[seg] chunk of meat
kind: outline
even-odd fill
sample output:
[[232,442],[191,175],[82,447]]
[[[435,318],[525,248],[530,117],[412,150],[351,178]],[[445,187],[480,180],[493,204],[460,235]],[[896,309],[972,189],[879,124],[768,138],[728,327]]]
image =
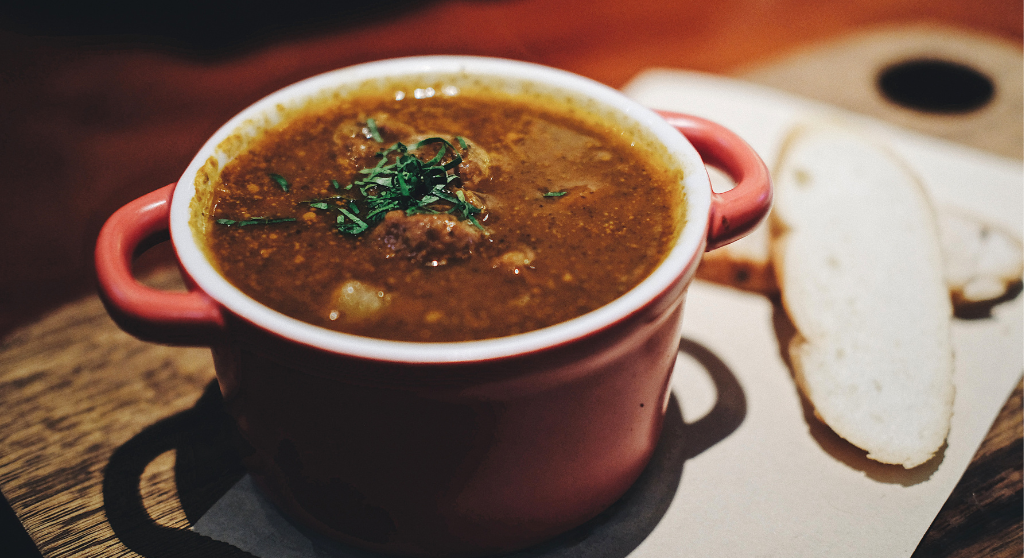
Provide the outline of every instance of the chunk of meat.
[[492,218],[493,214],[492,210],[493,206],[497,205],[493,196],[489,196],[463,188],[456,190],[462,192],[464,200],[481,211],[474,215],[478,222],[485,226]]
[[477,160],[471,159],[464,159],[458,166],[456,171],[463,187],[468,188],[478,187],[481,182],[490,179],[489,168]]
[[[421,141],[433,137],[439,137],[447,139],[462,159],[461,163],[455,168],[455,172],[459,177],[460,184],[463,188],[476,189],[483,183],[491,180],[491,155],[471,139],[463,138],[466,143],[467,149],[462,149],[460,143],[455,137],[436,133],[414,135],[402,141],[412,149]],[[416,155],[424,160],[429,160],[435,156],[441,147],[441,143],[429,143],[415,150]],[[447,155],[444,160],[450,160]]]
[[353,174],[369,164],[373,164],[377,153],[390,146],[400,139],[410,135],[414,130],[408,125],[394,119],[383,113],[373,114],[376,128],[384,143],[376,141],[366,120],[345,122],[336,129],[333,138],[336,148],[336,160],[340,167],[342,174]]
[[358,125],[353,124],[339,127],[334,136],[335,150],[335,159],[343,176],[353,176],[361,169],[371,162],[376,153],[380,150],[380,145],[371,139],[364,137]]
[[490,181],[492,176],[491,169],[491,158],[487,151],[473,143],[468,143],[469,149],[462,152],[463,161],[457,167],[456,172],[459,176],[462,187],[469,189],[479,189],[486,182]]
[[376,142],[368,123],[368,118],[373,118],[375,126],[385,146],[390,145],[413,133],[413,128],[407,124],[397,120],[384,113],[376,113],[358,121],[348,121],[340,125],[335,131],[333,140],[337,143],[343,143],[349,139],[360,139],[372,141],[380,147],[381,143]]
[[404,211],[397,210],[386,213],[384,220],[372,231],[372,239],[382,245],[388,257],[402,256],[433,266],[445,265],[450,261],[470,258],[474,253],[476,248],[484,239],[484,233],[470,222],[449,214],[422,214],[406,215]]

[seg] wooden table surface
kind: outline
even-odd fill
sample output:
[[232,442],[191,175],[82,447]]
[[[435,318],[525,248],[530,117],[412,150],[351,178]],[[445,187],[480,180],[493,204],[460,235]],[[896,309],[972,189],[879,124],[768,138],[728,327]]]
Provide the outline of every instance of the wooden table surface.
[[[726,3],[668,0],[572,2],[561,0],[391,2],[384,8],[362,3],[301,0],[285,3],[256,2],[257,15],[236,15],[228,4],[190,2],[154,3],[145,12],[125,3],[116,13],[81,9],[55,1],[0,7],[0,164],[5,201],[0,208],[0,328],[0,407],[0,485],[17,519],[0,520],[0,548],[14,549],[25,531],[44,556],[121,556],[240,555],[185,530],[241,473],[229,455],[209,455],[225,432],[206,353],[198,349],[172,349],[140,344],[112,327],[94,296],[90,252],[104,218],[129,200],[175,180],[202,142],[230,116],[267,93],[301,78],[353,63],[401,55],[451,53],[504,56],[565,68],[617,87],[648,67],[675,67],[730,75],[770,66],[796,48],[808,48],[882,25],[942,24],[981,34],[1020,51],[1024,17],[1020,0],[967,3],[959,1],[865,0],[846,2],[740,0]],[[1020,556],[1022,552],[1022,401],[1018,384],[966,474],[923,539],[915,556]],[[168,264],[168,250],[157,250],[139,264],[143,271]],[[106,378],[89,374],[106,369]]]

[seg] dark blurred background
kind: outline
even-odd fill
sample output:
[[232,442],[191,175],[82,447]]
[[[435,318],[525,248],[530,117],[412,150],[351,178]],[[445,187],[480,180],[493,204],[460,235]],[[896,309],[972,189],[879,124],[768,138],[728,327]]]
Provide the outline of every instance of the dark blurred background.
[[286,2],[266,0],[247,1],[233,0],[215,2],[198,0],[136,2],[124,0],[105,2],[81,2],[54,0],[8,2],[2,9],[6,29],[16,33],[39,36],[91,38],[97,42],[133,42],[138,45],[165,46],[202,57],[223,56],[243,49],[272,43],[288,35],[297,36],[314,32],[335,32],[399,12],[405,12],[428,6],[430,1],[393,0],[389,2],[361,2],[350,0],[297,0]]
[[[981,32],[1021,44],[1023,8],[1019,0],[932,0],[859,0],[839,2],[808,0],[744,0],[713,2],[691,0],[593,1],[533,0],[360,2],[351,0],[221,1],[216,0],[77,2],[15,0],[0,4],[0,267],[0,336],[58,305],[95,291],[90,258],[95,237],[104,219],[119,206],[144,193],[174,181],[203,141],[234,113],[271,91],[310,75],[359,62],[404,55],[443,53],[479,54],[524,59],[574,71],[617,87],[648,66],[677,67],[723,74],[782,55],[795,48],[879,24],[933,22]],[[168,261],[166,250],[143,263],[143,267]]]

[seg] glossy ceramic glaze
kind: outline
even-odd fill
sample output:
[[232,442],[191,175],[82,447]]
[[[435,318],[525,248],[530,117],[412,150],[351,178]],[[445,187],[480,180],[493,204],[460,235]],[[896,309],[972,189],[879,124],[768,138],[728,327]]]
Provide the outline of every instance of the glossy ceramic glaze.
[[[590,519],[617,499],[637,478],[653,452],[664,416],[686,289],[706,248],[723,245],[745,234],[763,218],[771,205],[771,183],[763,163],[741,139],[717,125],[695,117],[651,112],[603,85],[557,70],[512,61],[466,57],[419,57],[361,65],[318,76],[279,91],[242,112],[209,140],[179,181],[135,201],[113,214],[101,233],[95,253],[101,293],[111,315],[130,333],[156,342],[210,345],[224,399],[246,444],[243,460],[266,494],[290,516],[330,536],[372,550],[414,556],[473,556],[512,550],[537,543]],[[458,343],[415,343],[375,340],[325,330],[287,317],[256,303],[226,282],[208,262],[188,221],[197,173],[229,135],[285,103],[294,103],[324,90],[377,77],[437,72],[492,76],[543,84],[601,104],[658,138],[684,170],[688,220],[667,259],[647,280],[614,302],[570,322],[507,338]],[[184,293],[157,292],[134,281],[129,268],[135,249],[148,238],[167,229],[191,291]],[[723,194],[713,194],[701,156],[733,176],[738,186]]]

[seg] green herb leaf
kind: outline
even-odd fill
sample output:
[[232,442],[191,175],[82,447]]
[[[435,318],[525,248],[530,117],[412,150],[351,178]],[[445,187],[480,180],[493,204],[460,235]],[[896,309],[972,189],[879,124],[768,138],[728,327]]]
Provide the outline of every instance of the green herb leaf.
[[344,200],[346,201],[350,199],[346,196],[340,195],[335,195],[322,198],[318,198],[306,200],[297,203],[310,204],[333,201]]
[[[337,219],[337,224],[338,230],[344,233],[352,235],[357,235],[365,231],[369,228],[368,224],[343,208],[338,207],[338,211],[341,213]],[[349,218],[346,222],[345,218]]]
[[[411,150],[417,150],[430,145],[437,145],[437,153],[427,161],[415,156],[406,145],[398,142],[377,153],[379,160],[373,167],[361,169],[357,179],[345,187],[346,191],[357,187],[362,197],[355,200],[347,200],[347,208],[339,204],[327,204],[329,208],[338,211],[337,224],[339,232],[352,235],[358,235],[380,222],[388,211],[403,210],[408,214],[419,213],[449,213],[470,221],[479,228],[484,229],[475,217],[482,210],[468,201],[462,191],[451,186],[458,176],[452,171],[463,161],[457,150],[446,138],[432,137],[415,143]],[[317,204],[340,198],[334,197],[306,201],[313,207],[325,209]],[[465,150],[468,146],[464,139],[456,137],[456,141]],[[367,129],[375,129],[376,125],[368,118]],[[438,207],[434,204],[445,204]]]
[[259,217],[245,220],[217,219],[215,223],[226,226],[236,226],[240,227],[252,225],[268,225],[289,222],[295,222],[297,218],[274,218]]
[[378,129],[376,125],[375,119],[371,118],[367,118],[367,127],[372,137],[376,142],[381,143],[384,141],[380,134]]
[[279,174],[270,173],[269,176],[284,192],[289,192],[289,184],[287,180]]
[[339,182],[336,180],[332,179],[328,182],[333,186],[335,190],[340,190],[341,186]]
[[543,194],[543,197],[559,197],[563,196],[567,194],[567,191],[559,191],[555,192],[547,192]]

